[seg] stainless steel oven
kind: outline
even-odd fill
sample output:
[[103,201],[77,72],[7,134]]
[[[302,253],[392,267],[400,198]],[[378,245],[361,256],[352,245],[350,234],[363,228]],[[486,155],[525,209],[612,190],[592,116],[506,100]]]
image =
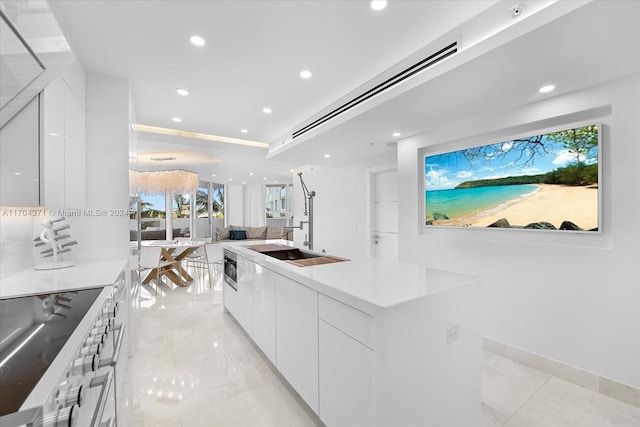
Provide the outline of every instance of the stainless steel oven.
[[116,391],[117,381],[125,380],[118,362],[127,362],[123,348],[128,344],[126,329],[127,302],[122,297],[128,297],[124,280],[119,280],[115,286],[111,286],[58,293],[19,297],[0,300],[0,409],[0,426],[5,427],[26,425],[37,427],[79,426],[86,427],[113,426],[117,424]]
[[226,283],[230,285],[233,289],[237,291],[237,255],[225,249],[223,250],[224,258],[224,279]]

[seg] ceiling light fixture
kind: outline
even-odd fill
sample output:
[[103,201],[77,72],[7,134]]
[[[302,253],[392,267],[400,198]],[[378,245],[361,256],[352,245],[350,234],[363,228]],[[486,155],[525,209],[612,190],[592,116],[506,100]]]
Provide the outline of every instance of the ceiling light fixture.
[[216,174],[213,174],[210,176],[215,177],[216,177]]
[[399,132],[395,132],[391,135],[394,137],[398,137],[401,136],[401,133]]
[[299,73],[300,77],[304,79],[309,79],[311,76],[312,78],[312,72],[308,70],[304,70]]
[[16,176],[20,176],[22,174],[19,172],[14,172],[15,177]]
[[182,122],[182,119],[178,117],[174,117],[171,119],[172,121],[177,123]]
[[324,154],[325,159],[326,158],[330,158],[332,156],[329,154]]
[[137,124],[132,124],[132,128],[136,131],[167,135],[189,138],[206,140],[210,141],[234,144],[250,146],[261,148],[268,148],[270,144],[261,142],[249,140],[213,135],[180,130],[174,129],[157,127],[153,126]]
[[130,194],[139,194],[158,195],[166,193],[189,193],[196,192],[199,186],[199,175],[193,172],[184,170],[143,171],[130,170]]
[[250,172],[249,175],[252,176],[255,174],[252,172]]
[[245,134],[249,132],[248,131],[247,129],[241,129],[240,132]]
[[387,5],[387,1],[385,0],[374,0],[372,1],[371,1],[370,5],[373,10],[378,11],[383,10]]
[[206,42],[205,41],[201,36],[194,35],[190,37],[190,41],[193,45],[198,46],[200,47],[205,45]]
[[176,91],[176,93],[182,96],[186,96],[190,94],[191,93],[187,90],[182,88],[177,88]]
[[555,89],[555,85],[544,85],[546,86],[542,86],[539,90],[540,93],[547,93],[552,91]]
[[262,111],[264,112],[262,113],[268,114],[272,113],[272,109],[268,107],[264,107]]

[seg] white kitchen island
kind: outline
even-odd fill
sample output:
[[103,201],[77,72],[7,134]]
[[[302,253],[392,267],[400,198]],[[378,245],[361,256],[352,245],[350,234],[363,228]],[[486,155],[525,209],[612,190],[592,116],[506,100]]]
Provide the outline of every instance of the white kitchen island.
[[[366,262],[347,261],[314,266],[300,267],[252,250],[251,246],[267,243],[263,241],[224,243],[224,248],[237,255],[237,290],[224,283],[224,305],[285,378],[327,426],[480,426],[482,351],[482,287],[478,277],[432,269],[408,263],[373,260]],[[292,242],[276,241],[287,246]]]

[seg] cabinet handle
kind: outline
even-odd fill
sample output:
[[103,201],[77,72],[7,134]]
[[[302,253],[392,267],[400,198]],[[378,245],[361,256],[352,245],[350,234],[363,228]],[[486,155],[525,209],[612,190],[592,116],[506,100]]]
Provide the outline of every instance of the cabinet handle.
[[109,370],[106,374],[95,378],[91,380],[90,385],[91,388],[101,386],[98,404],[94,413],[93,418],[91,423],[91,427],[99,427],[101,423],[102,418],[106,404],[109,399],[109,390],[110,390],[113,378],[113,370]]
[[107,366],[114,367],[117,365],[119,357],[126,328],[126,324],[121,324],[113,328],[114,331],[119,331],[118,336],[116,344],[114,350],[113,356],[100,361],[99,366],[101,368]]

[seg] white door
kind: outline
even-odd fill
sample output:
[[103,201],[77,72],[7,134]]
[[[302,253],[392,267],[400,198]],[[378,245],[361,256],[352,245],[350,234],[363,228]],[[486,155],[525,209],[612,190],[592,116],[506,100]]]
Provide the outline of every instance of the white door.
[[377,172],[372,175],[373,197],[373,215],[372,256],[388,260],[398,260],[398,178],[397,169]]

